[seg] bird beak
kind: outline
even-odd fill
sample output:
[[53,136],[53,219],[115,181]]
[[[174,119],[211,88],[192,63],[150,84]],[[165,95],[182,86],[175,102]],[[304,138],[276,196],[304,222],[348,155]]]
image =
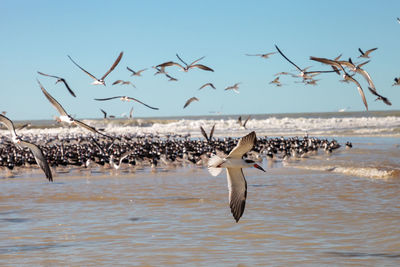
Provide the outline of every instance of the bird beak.
[[253,166],[258,169],[263,171],[266,172],[262,167],[257,164],[254,164]]

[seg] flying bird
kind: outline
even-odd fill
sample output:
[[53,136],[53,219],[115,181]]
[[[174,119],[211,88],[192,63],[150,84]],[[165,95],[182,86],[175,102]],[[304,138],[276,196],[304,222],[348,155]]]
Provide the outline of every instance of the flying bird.
[[395,83],[391,86],[396,86],[400,85],[400,76],[399,78],[395,77],[394,79]]
[[216,89],[214,85],[211,83],[207,83],[203,85],[197,90],[200,90],[208,86],[214,89],[215,90]]
[[244,54],[247,56],[258,56],[262,58],[265,58],[266,59],[270,57],[272,55],[277,53],[275,52],[269,52],[271,53],[259,54]]
[[332,60],[324,58],[312,57],[311,55],[310,59],[316,61],[336,67],[342,71],[343,71],[343,76],[342,76],[345,81],[347,81],[355,83],[359,92],[360,95],[365,106],[367,111],[368,111],[368,105],[366,100],[365,95],[361,86],[358,81],[353,78],[352,76],[347,73],[342,65],[337,61]]
[[36,162],[43,171],[49,181],[53,181],[52,174],[51,170],[49,166],[46,158],[40,148],[34,144],[24,141],[19,137],[17,135],[12,121],[3,115],[0,114],[0,123],[3,123],[8,129],[11,133],[13,142],[17,147],[21,148],[25,147],[29,148],[33,155],[36,161]]
[[151,109],[157,110],[159,109],[151,106],[150,106],[135,98],[126,96],[115,96],[113,97],[97,99],[95,99],[93,100],[100,101],[105,101],[119,98],[122,101],[135,101]]
[[140,71],[135,71],[128,67],[127,66],[127,71],[128,69],[131,73],[132,72],[131,76],[141,76],[141,73],[147,70],[147,68],[139,70]]
[[207,141],[208,143],[212,141],[213,136],[215,127],[215,123],[211,128],[210,133],[208,137],[207,134],[202,126],[200,126],[201,133]]
[[255,146],[257,139],[254,131],[241,138],[236,146],[229,154],[226,158],[222,158],[216,155],[210,158],[208,164],[208,169],[212,176],[217,176],[222,170],[222,168],[226,168],[229,193],[229,205],[233,216],[236,222],[238,222],[244,212],[247,194],[247,184],[242,168],[246,168],[253,167],[261,170],[265,172],[266,171],[252,160],[242,159],[243,155],[251,150]]
[[111,73],[118,64],[120,61],[123,55],[123,52],[121,52],[118,57],[113,64],[109,70],[99,79],[84,69],[80,66],[68,55],[69,59],[78,67],[84,72],[88,75],[93,79],[94,79],[93,85],[102,85],[106,86],[104,79]]
[[114,139],[113,138],[102,133],[96,130],[95,128],[84,123],[71,117],[64,109],[59,102],[55,99],[49,94],[38,80],[37,81],[43,93],[48,100],[60,114],[59,119],[61,122],[65,122],[69,124],[73,124],[88,130],[91,132],[99,134],[108,138]]
[[241,116],[238,117],[238,124],[245,129],[246,129],[246,125],[249,120],[251,116],[250,114],[243,123],[242,120]]
[[111,84],[114,85],[118,84],[123,85],[130,85],[134,87],[135,88],[137,87],[129,81],[117,80]]
[[65,83],[64,84],[69,92],[73,97],[76,97],[75,93],[72,91],[65,79],[57,76],[51,75],[50,75],[37,71],[37,73],[41,75],[50,77],[55,78],[57,79],[56,84],[59,82]]
[[239,84],[241,84],[241,82],[237,82],[239,83],[235,83],[234,85],[226,87],[224,90],[232,90],[237,93],[239,93],[238,88],[239,90]]
[[199,99],[195,97],[192,97],[188,99],[184,105],[183,109],[184,108],[185,108],[194,101],[199,101]]
[[166,73],[165,72],[165,76],[170,79],[167,81],[177,81],[179,80],[175,78]]
[[300,72],[300,74],[299,75],[295,75],[295,77],[300,77],[304,79],[309,79],[313,77],[307,75],[309,74],[313,74],[318,73],[316,74],[322,73],[326,73],[335,72],[335,70],[329,71],[306,71],[309,67],[302,69],[288,58],[284,55],[282,51],[279,49],[277,45],[275,45],[276,48],[279,53]]
[[378,93],[377,92],[377,91],[370,87],[368,87],[368,88],[373,95],[377,96],[377,99],[376,97],[375,101],[380,100],[384,102],[385,104],[391,106],[389,105],[393,105],[392,104],[389,99],[383,96]]
[[194,61],[190,64],[188,64],[180,58],[178,54],[176,54],[177,58],[186,66],[182,66],[181,64],[171,61],[170,61],[160,64],[157,66],[155,67],[159,67],[161,68],[163,67],[176,66],[180,68],[184,71],[187,72],[191,69],[194,68],[198,68],[206,71],[210,71],[213,72],[214,70],[204,65],[200,64],[195,64],[204,58],[204,56]]
[[377,49],[378,48],[373,48],[368,50],[364,52],[360,49],[362,48],[360,48],[358,49],[361,54],[359,57],[360,58],[370,58],[369,55],[369,54]]

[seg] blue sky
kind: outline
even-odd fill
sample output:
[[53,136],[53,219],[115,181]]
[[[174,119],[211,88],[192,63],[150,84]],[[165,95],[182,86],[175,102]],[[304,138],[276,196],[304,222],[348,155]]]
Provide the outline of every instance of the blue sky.
[[[225,114],[250,114],[306,112],[329,112],[349,107],[351,112],[365,110],[355,85],[340,83],[339,76],[332,74],[319,75],[318,86],[304,85],[287,76],[281,76],[282,87],[276,87],[270,84],[276,72],[295,70],[278,53],[267,59],[245,56],[245,54],[273,52],[275,43],[293,61],[301,67],[312,66],[315,71],[329,68],[309,60],[310,56],[333,58],[342,53],[344,59],[351,57],[355,60],[359,54],[358,48],[365,50],[378,47],[371,55],[371,62],[363,67],[370,73],[378,91],[392,101],[393,105],[389,107],[374,98],[368,91],[366,82],[360,75],[355,76],[365,91],[370,110],[400,110],[400,87],[392,87],[394,77],[400,77],[400,25],[395,19],[400,16],[400,1],[296,1],[13,1],[1,0],[0,32],[1,36],[0,48],[0,111],[6,111],[9,119],[50,119],[57,113],[41,92],[36,81],[37,77],[44,86],[64,107],[71,114],[79,118],[102,118],[100,107],[116,117],[128,112],[133,104],[135,116],[144,117],[208,115],[212,112],[221,112]],[[184,73],[173,67],[167,71],[179,81],[170,83],[164,76],[154,76],[152,66],[171,60],[176,61],[176,53],[189,62],[205,55],[201,63],[213,68],[215,72],[208,72],[197,69]],[[84,68],[96,76],[103,76],[121,51],[125,53],[118,67],[106,78],[107,86],[94,86],[90,77],[77,68],[67,57],[68,54]],[[156,112],[136,103],[116,101],[98,102],[92,99],[117,95],[132,96],[161,109]],[[38,75],[37,71],[64,77],[76,94],[77,98],[70,96],[62,84],[54,85],[56,80]],[[130,77],[127,66],[135,69],[150,68],[140,77]],[[129,86],[111,85],[117,79],[128,80],[136,84],[137,90]],[[239,94],[223,89],[237,82],[241,82]],[[195,102],[183,110],[184,101],[193,96],[199,97],[199,102]],[[217,87],[215,91],[209,88],[198,91],[199,86],[210,81]]]

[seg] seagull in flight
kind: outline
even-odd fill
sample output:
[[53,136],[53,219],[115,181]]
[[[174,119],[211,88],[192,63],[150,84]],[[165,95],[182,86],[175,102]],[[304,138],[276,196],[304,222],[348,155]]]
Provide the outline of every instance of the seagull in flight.
[[114,85],[118,84],[123,85],[130,85],[135,88],[137,87],[132,83],[129,81],[120,80],[116,80],[116,81],[111,84]]
[[222,170],[222,168],[226,168],[227,178],[229,193],[229,205],[233,216],[236,222],[238,222],[244,212],[247,194],[247,184],[242,168],[248,168],[253,167],[261,170],[265,172],[266,171],[252,160],[242,159],[243,155],[250,151],[255,146],[257,139],[254,131],[241,138],[235,148],[231,151],[227,157],[223,158],[215,155],[209,159],[208,165],[208,169],[212,176],[217,176]]
[[276,54],[276,52],[269,52],[271,53],[259,54],[244,54],[247,56],[258,56],[265,59],[269,58],[271,55]]
[[128,69],[131,73],[132,72],[131,76],[141,76],[141,73],[147,70],[147,68],[139,70],[140,71],[135,71],[128,67],[127,66],[127,71]]
[[207,134],[202,126],[200,126],[201,133],[207,141],[209,143],[211,142],[213,137],[215,127],[215,123],[211,128],[210,133],[208,137]]
[[383,101],[386,105],[392,105],[392,104],[389,99],[381,95],[374,89],[370,87],[368,87],[368,88],[373,95],[377,96],[377,99],[376,97],[375,101],[379,100]]
[[102,85],[106,86],[104,79],[111,73],[118,64],[120,61],[123,55],[123,52],[121,52],[116,60],[109,70],[99,79],[84,69],[80,66],[68,55],[69,59],[78,67],[84,72],[88,75],[93,79],[94,79],[93,85]]
[[0,114],[0,123],[4,124],[8,129],[11,133],[13,142],[17,147],[22,148],[26,147],[29,148],[33,155],[36,161],[36,162],[43,171],[45,174],[48,180],[52,182],[53,180],[52,173],[47,161],[47,160],[40,148],[34,144],[24,141],[19,137],[17,135],[12,121],[5,116]]
[[127,102],[131,101],[135,101],[151,109],[157,110],[160,108],[156,108],[148,105],[135,98],[126,96],[115,96],[113,97],[97,99],[95,99],[93,100],[100,101],[105,101],[119,98],[122,101],[127,101]]
[[75,93],[73,92],[67,83],[65,79],[57,76],[51,75],[50,75],[37,71],[37,73],[41,75],[50,77],[55,78],[57,79],[56,84],[59,82],[65,83],[64,84],[69,92],[73,97],[76,97]]
[[234,85],[226,87],[224,90],[232,90],[237,93],[239,93],[238,88],[239,90],[239,84],[241,84],[241,82],[237,82],[239,83],[235,83]]
[[275,45],[276,48],[279,53],[300,72],[301,73],[297,76],[294,77],[300,77],[304,79],[308,79],[312,78],[312,76],[308,76],[308,74],[313,74],[326,73],[335,72],[334,70],[330,71],[306,71],[309,67],[302,69],[285,56],[281,50],[279,49],[277,45]]
[[106,137],[109,138],[113,139],[113,138],[102,133],[96,130],[95,128],[88,125],[82,122],[71,117],[64,109],[59,102],[55,99],[49,94],[38,80],[37,81],[43,93],[48,100],[60,114],[59,119],[62,123],[63,122],[70,124],[70,125],[73,124],[88,130],[94,133],[96,133]]
[[361,54],[359,57],[360,58],[370,58],[369,55],[369,54],[377,49],[378,48],[373,48],[368,50],[364,52],[360,49],[362,48],[360,48],[358,49]]
[[185,104],[183,108],[185,108],[194,101],[199,101],[199,99],[195,97],[192,97],[188,99]]
[[214,89],[215,90],[216,89],[214,85],[211,83],[207,83],[203,85],[197,90],[200,90],[208,86]]
[[245,129],[246,129],[246,125],[249,120],[251,116],[250,114],[243,123],[242,121],[242,117],[240,115],[238,118],[238,124]]
[[187,72],[191,69],[194,68],[198,68],[206,71],[210,71],[213,72],[214,70],[206,66],[201,64],[197,64],[197,62],[198,62],[204,58],[204,56],[196,60],[189,64],[188,64],[180,58],[178,54],[176,54],[177,58],[186,66],[182,66],[181,64],[171,61],[170,61],[160,64],[157,66],[155,66],[161,68],[163,67],[176,66],[180,68],[184,71]]
[[367,111],[368,111],[368,105],[366,100],[365,95],[361,86],[357,80],[356,80],[344,70],[344,68],[341,63],[337,61],[324,58],[320,58],[311,56],[310,59],[316,61],[333,66],[334,66],[343,71],[343,76],[342,76],[345,81],[347,81],[355,83],[359,92],[360,95],[365,106]]

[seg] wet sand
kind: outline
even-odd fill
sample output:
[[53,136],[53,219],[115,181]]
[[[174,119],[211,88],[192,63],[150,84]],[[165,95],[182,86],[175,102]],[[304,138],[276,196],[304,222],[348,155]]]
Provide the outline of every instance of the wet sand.
[[253,170],[245,170],[248,186],[248,195],[245,212],[239,223],[235,223],[228,206],[228,195],[225,172],[217,177],[210,176],[205,168],[188,167],[165,171],[138,170],[134,173],[124,173],[120,171],[92,174],[88,173],[58,174],[54,183],[46,182],[38,170],[30,173],[28,178],[21,177],[1,179],[0,212],[0,265],[69,265],[73,266],[94,265],[134,265],[149,266],[172,265],[226,265],[231,266],[280,265],[289,266],[326,264],[331,265],[396,266],[400,264],[400,216],[399,179],[369,179],[332,172],[290,168],[275,164],[268,169],[266,174]]

